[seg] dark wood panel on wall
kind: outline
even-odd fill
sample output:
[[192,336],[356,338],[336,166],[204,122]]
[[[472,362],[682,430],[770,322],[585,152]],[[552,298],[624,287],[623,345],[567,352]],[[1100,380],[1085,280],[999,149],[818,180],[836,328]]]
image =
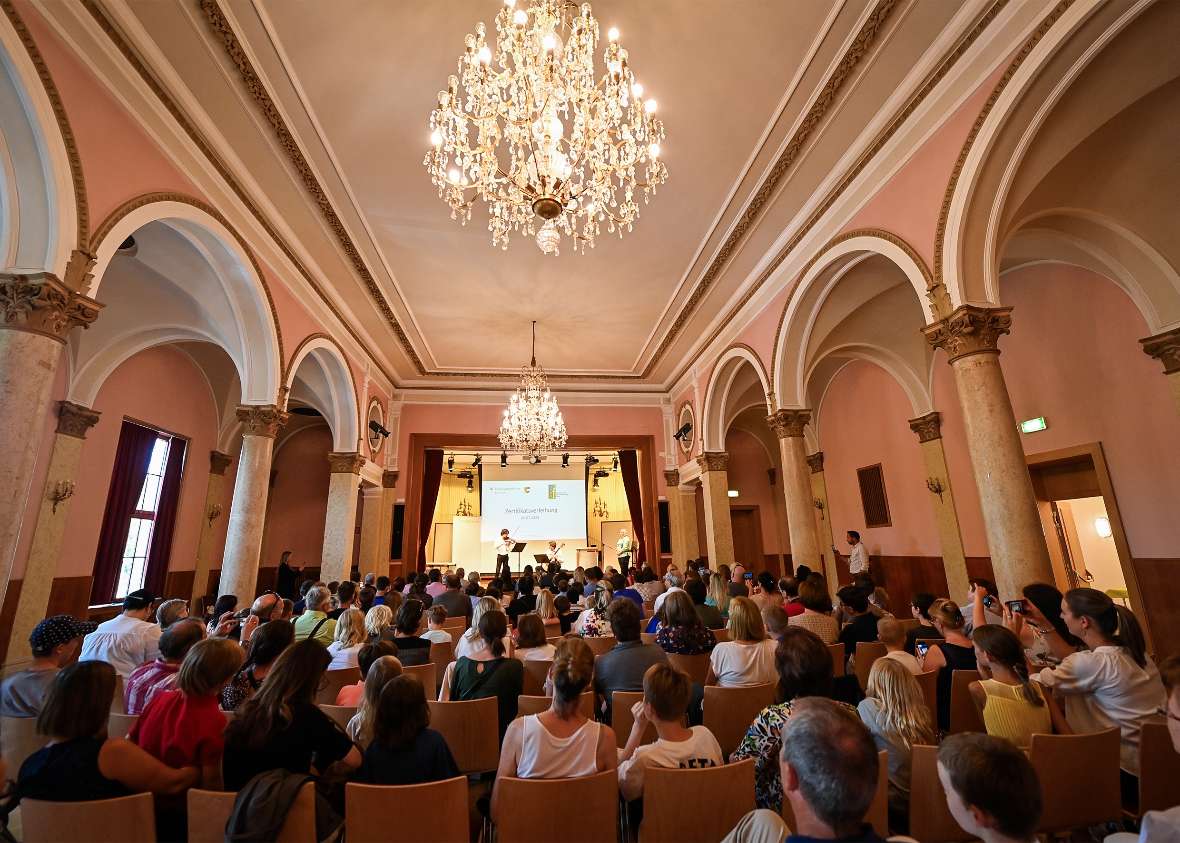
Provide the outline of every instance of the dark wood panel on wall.
[[[910,599],[916,592],[927,592],[939,597],[949,597],[961,605],[967,595],[948,595],[948,586],[943,559],[939,557],[913,556],[872,556],[871,569],[875,581],[889,593],[890,611],[900,618],[910,618]],[[992,578],[992,565],[989,557],[967,557],[968,576]],[[842,563],[842,568],[846,573],[846,565]]]
[[0,607],[0,649],[0,653],[4,653],[2,658],[7,659],[7,653],[16,610],[21,590],[22,580],[14,579],[9,582],[3,603]]
[[179,598],[187,600],[191,598],[195,575],[195,570],[169,571],[166,576],[163,593],[157,596],[163,599]]
[[80,618],[86,617],[87,613],[92,586],[92,576],[79,576],[77,577],[63,577],[55,578],[51,588],[46,615],[67,614]]
[[1151,642],[1157,661],[1173,654],[1180,653],[1180,565],[1180,558],[1152,558],[1148,559],[1134,559],[1132,563],[1144,604],[1142,611],[1144,615],[1141,619],[1148,627],[1151,637]]
[[[990,557],[973,557],[969,556],[965,560],[969,579],[981,578],[995,582],[995,576]],[[961,604],[966,600],[966,595],[952,595],[952,599]],[[1006,595],[1001,595],[1002,599],[1017,599]]]

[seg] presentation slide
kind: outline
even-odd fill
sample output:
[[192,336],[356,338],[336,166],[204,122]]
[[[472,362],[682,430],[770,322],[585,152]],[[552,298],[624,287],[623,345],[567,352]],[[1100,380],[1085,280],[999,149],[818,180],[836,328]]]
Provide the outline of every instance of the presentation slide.
[[520,541],[535,541],[580,538],[584,540],[586,529],[586,500],[584,478],[577,477],[569,479],[532,478],[528,479],[485,479],[482,484],[481,519],[481,540],[487,542],[498,541],[501,528],[509,529],[513,537]]

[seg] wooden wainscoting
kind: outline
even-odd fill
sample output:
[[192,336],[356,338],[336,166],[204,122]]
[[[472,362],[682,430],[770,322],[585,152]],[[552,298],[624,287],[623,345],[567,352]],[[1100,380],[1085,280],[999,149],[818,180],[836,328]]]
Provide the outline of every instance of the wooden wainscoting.
[[[88,615],[88,605],[92,584],[92,578],[88,576],[55,578],[51,587],[46,616],[66,614],[85,619]],[[23,581],[15,578],[9,584],[3,605],[0,609],[0,661],[6,660],[10,637]]]
[[1137,558],[1133,560],[1134,571],[1139,584],[1143,602],[1142,608],[1134,607],[1144,614],[1140,619],[1148,628],[1151,646],[1157,661],[1180,652],[1180,563],[1179,558]]
[[[915,592],[927,592],[939,597],[950,597],[957,603],[962,603],[967,595],[950,595],[942,557],[916,556],[872,556],[871,561],[871,572],[876,583],[888,592],[890,600],[890,611],[900,618],[910,618],[910,598]],[[968,576],[992,578],[992,569],[990,557],[967,557]],[[846,562],[841,563],[842,580],[848,580]]]

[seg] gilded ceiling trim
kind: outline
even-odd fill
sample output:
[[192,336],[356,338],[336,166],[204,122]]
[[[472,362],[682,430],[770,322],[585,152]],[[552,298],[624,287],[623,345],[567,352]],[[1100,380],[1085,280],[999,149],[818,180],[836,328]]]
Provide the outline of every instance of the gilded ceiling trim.
[[26,25],[10,0],[0,0],[0,4],[24,47],[37,72],[53,110],[67,154],[75,199],[77,221],[76,242],[79,249],[87,242],[89,227],[89,210],[83,170],[74,135],[58,90],[50,72]]

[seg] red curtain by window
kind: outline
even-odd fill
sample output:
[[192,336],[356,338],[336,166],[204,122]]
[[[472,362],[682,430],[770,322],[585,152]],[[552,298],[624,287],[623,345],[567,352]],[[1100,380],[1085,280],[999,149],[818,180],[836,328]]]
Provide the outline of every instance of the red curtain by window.
[[419,528],[416,553],[416,571],[424,571],[426,561],[425,554],[440,487],[444,454],[442,450],[430,450],[425,451],[424,467],[422,482],[422,497],[419,518]]
[[145,575],[144,587],[156,595],[163,596],[180,494],[180,487],[187,442],[179,437],[171,437],[168,462],[164,473]]
[[627,498],[635,548],[633,562],[646,561],[646,547],[644,537],[644,524],[641,491],[638,469],[637,450],[619,450],[619,467]]
[[91,598],[91,604],[108,603],[112,601],[128,536],[131,515],[141,494],[155,442],[159,435],[157,431],[124,420],[117,448],[95,562]]

